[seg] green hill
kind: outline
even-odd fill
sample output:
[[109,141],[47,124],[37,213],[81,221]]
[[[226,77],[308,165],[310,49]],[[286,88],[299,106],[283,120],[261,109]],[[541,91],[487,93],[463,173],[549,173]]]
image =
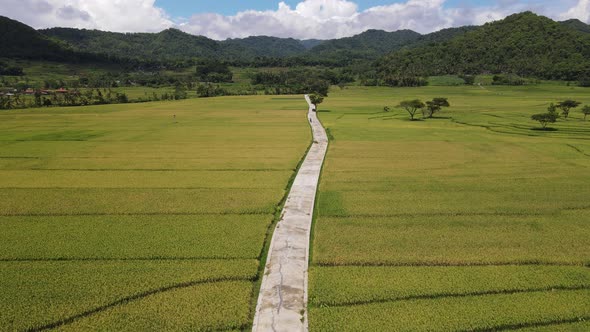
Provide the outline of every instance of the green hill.
[[418,33],[410,30],[403,30],[392,32],[388,32],[380,30],[369,30],[354,36],[326,41],[312,48],[308,54],[313,57],[332,58],[345,60],[358,59],[375,59],[384,54],[397,50],[410,43],[418,40],[422,36]]
[[168,29],[158,33],[120,33],[81,29],[63,28],[53,28],[39,31],[42,33],[53,38],[67,43],[77,50],[87,52],[108,54],[123,57],[157,60],[177,60],[195,58],[209,58],[214,57],[226,60],[239,60],[246,61],[258,57],[285,57],[299,55],[306,51],[305,46],[295,39],[260,36],[237,39],[230,39],[223,41],[217,41],[201,36],[192,35],[176,29]]
[[406,77],[454,74],[510,73],[530,77],[553,79],[575,80],[590,72],[590,35],[531,12],[526,12],[510,16],[503,20],[490,23],[447,41],[393,53],[378,61],[379,72],[384,79],[394,81]]
[[479,28],[478,26],[465,26],[463,27],[452,28],[442,29],[442,30],[423,35],[415,41],[407,46],[414,47],[422,46],[434,43],[444,42],[461,35]]
[[0,58],[42,59],[45,60],[69,60],[75,56],[72,51],[66,48],[65,45],[59,43],[48,38],[34,29],[24,24],[6,17],[0,16]]
[[565,21],[559,22],[563,25],[584,33],[590,33],[590,25],[586,24],[581,21],[577,19],[571,19]]
[[325,42],[325,40],[313,39],[308,39],[304,40],[300,40],[299,42],[308,50],[317,46]]
[[246,58],[250,59],[256,57],[275,57],[280,58],[299,55],[304,53],[306,50],[305,46],[298,40],[291,38],[282,38],[263,36],[255,36],[241,39],[230,39],[220,42],[223,52],[223,57],[240,58]]
[[43,34],[57,40],[63,41],[70,45],[76,50],[85,52],[98,53],[127,58],[137,58],[155,60],[185,59],[195,57],[211,57],[218,56],[221,51],[220,45],[215,41],[205,37],[191,35],[176,29],[168,29],[158,33],[118,33],[93,30],[66,28],[53,28],[39,31]]

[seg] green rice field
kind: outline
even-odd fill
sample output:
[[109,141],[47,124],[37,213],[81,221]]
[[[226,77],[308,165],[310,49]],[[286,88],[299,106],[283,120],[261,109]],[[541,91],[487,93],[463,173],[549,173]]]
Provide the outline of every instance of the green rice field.
[[[590,104],[588,89],[546,83],[529,86],[434,86],[418,88],[353,87],[333,88],[318,113],[331,138],[316,203],[309,275],[309,322],[311,331],[588,331],[590,327],[590,124],[577,109],[544,132],[529,116],[545,111],[549,103],[569,98]],[[190,331],[250,331],[266,249],[290,182],[311,141],[301,96],[246,96],[135,104],[0,111],[0,331],[132,331],[155,330]],[[404,99],[447,97],[452,106],[431,119],[410,122],[406,113],[395,106]]]
[[250,327],[261,271],[261,261],[269,233],[295,170],[310,143],[310,130],[305,118],[306,105],[302,98],[257,96],[189,100],[174,102],[25,110],[0,112],[0,298],[0,331],[81,330],[121,331],[162,330],[242,330]]
[[[549,84],[519,87],[475,86],[404,88],[382,88],[350,87],[343,90],[334,89],[319,109],[320,119],[329,132],[331,140],[322,175],[316,207],[309,287],[309,318],[311,331],[586,331],[590,329],[590,153],[590,121],[584,121],[580,110],[573,110],[568,120],[561,119],[548,131],[536,130],[540,125],[529,118],[532,114],[545,112],[549,103],[571,98],[590,105],[588,89]],[[425,121],[410,121],[406,112],[395,107],[401,100],[416,99],[428,100],[435,97],[448,97],[452,107]],[[382,111],[385,105],[392,107],[391,113]]]

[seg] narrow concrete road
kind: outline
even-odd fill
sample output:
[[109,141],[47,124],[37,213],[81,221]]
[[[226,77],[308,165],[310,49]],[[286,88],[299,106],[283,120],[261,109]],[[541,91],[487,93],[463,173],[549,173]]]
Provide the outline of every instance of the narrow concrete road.
[[282,216],[276,227],[271,242],[254,319],[253,331],[308,331],[307,310],[307,287],[310,235],[315,198],[321,169],[328,145],[328,139],[325,131],[318,119],[308,96],[304,97],[309,104],[308,121],[312,128],[314,141],[304,160],[294,181],[282,212]]

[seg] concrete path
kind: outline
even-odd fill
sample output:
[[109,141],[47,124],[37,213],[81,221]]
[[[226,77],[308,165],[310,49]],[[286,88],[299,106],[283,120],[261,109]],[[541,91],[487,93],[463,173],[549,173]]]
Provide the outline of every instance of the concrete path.
[[309,104],[308,119],[313,131],[313,143],[293,183],[282,212],[282,216],[276,227],[271,242],[257,305],[253,326],[253,331],[308,331],[307,310],[307,287],[309,252],[309,244],[314,204],[320,173],[328,144],[326,132],[318,120],[308,96],[304,97]]

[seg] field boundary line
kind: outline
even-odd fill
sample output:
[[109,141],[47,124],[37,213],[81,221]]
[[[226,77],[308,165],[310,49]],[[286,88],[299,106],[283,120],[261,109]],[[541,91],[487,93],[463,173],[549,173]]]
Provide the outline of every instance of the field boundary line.
[[236,169],[214,168],[209,169],[205,168],[201,168],[191,169],[187,168],[183,169],[173,169],[169,168],[161,169],[146,169],[138,168],[140,169],[124,168],[106,168],[102,169],[94,168],[44,168],[12,169],[9,168],[5,169],[0,169],[0,171],[68,171],[101,172],[172,172],[284,172],[293,171],[293,169],[284,168],[278,168],[260,169],[256,168],[250,169]]
[[583,266],[590,267],[590,262],[583,261],[571,262],[529,261],[497,262],[345,262],[341,263],[333,262],[324,262],[320,261],[312,264],[317,267],[399,267],[463,267],[502,266]]
[[199,212],[195,213],[191,212],[174,212],[166,213],[156,212],[152,213],[148,212],[126,213],[83,213],[67,214],[59,213],[21,214],[0,214],[0,217],[66,217],[73,216],[71,217],[90,216],[179,216],[220,215],[231,215],[265,215],[272,216],[273,212],[267,211],[269,212]]
[[40,326],[27,329],[30,332],[35,332],[48,330],[57,328],[64,325],[70,324],[76,321],[105,311],[110,309],[136,301],[141,300],[147,297],[174,290],[191,287],[204,284],[239,281],[252,281],[252,278],[244,277],[223,277],[212,279],[180,283],[160,288],[154,289],[128,296],[77,314],[61,319],[57,321]]
[[308,331],[307,308],[307,286],[310,237],[315,200],[321,170],[327,149],[328,141],[326,132],[319,120],[308,95],[304,95],[309,107],[307,115],[313,134],[313,142],[296,176],[284,206],[281,217],[274,230],[269,249],[255,314],[252,331]]
[[567,319],[560,319],[542,322],[531,322],[527,323],[513,324],[499,325],[494,327],[488,328],[479,328],[467,330],[462,330],[457,332],[486,332],[507,331],[518,330],[526,328],[544,327],[562,325],[576,323],[582,323],[590,320],[590,316],[584,316],[580,317]]
[[0,258],[0,264],[5,263],[32,262],[75,262],[92,261],[96,262],[105,261],[119,261],[123,262],[128,261],[132,262],[145,261],[154,262],[163,261],[224,261],[222,262],[231,261],[257,261],[256,257],[245,258],[235,257],[218,257],[212,256],[210,257],[119,257],[121,258],[113,257],[67,257],[45,258]]
[[551,286],[538,288],[522,289],[514,289],[496,290],[480,291],[461,293],[438,293],[427,295],[412,295],[393,298],[379,299],[338,303],[335,304],[323,303],[314,304],[313,307],[323,307],[330,308],[349,307],[376,304],[407,301],[422,300],[434,300],[448,298],[479,297],[498,295],[509,295],[527,293],[538,293],[558,291],[567,291],[590,290],[590,285],[579,285],[577,286]]

